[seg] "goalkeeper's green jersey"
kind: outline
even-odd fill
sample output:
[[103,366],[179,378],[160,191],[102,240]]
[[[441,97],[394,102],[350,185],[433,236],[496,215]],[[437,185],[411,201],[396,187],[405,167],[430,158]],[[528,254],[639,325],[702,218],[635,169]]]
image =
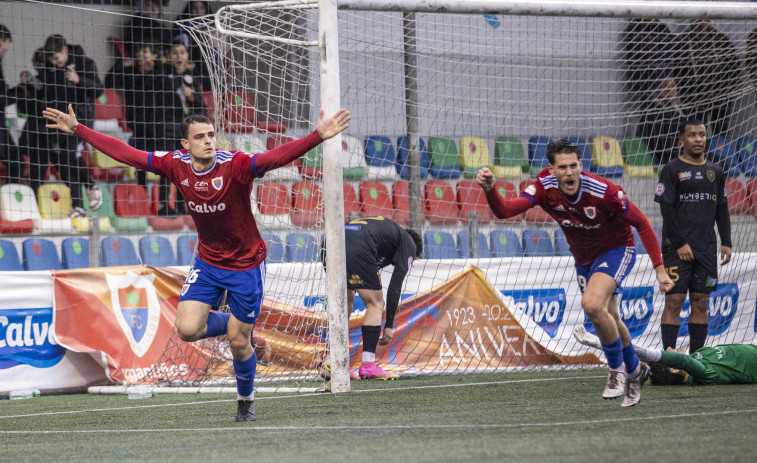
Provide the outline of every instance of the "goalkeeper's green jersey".
[[711,347],[702,347],[689,356],[705,366],[703,374],[689,375],[688,383],[696,385],[712,385],[757,383],[757,345],[745,344],[728,344]]

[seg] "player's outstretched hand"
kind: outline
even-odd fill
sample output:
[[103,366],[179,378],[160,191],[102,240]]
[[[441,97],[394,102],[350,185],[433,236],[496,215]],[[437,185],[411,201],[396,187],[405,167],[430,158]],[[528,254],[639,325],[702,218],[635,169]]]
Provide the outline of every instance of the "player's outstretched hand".
[[52,124],[46,124],[47,128],[59,129],[67,133],[74,133],[78,125],[77,118],[70,103],[68,106],[68,114],[53,108],[46,108],[42,113],[43,117],[53,122]]
[[318,123],[317,124],[317,131],[321,138],[325,140],[331,138],[349,127],[348,123],[351,119],[350,112],[343,108],[342,108],[333,116],[327,119],[324,118],[324,109],[320,110]]
[[380,337],[379,341],[379,345],[385,346],[386,345],[390,344],[391,341],[395,332],[395,328],[387,328],[385,327],[383,331],[383,335]]
[[489,191],[493,187],[494,181],[494,174],[487,167],[483,167],[478,171],[476,175],[475,180],[485,191]]
[[732,253],[732,251],[730,247],[725,246],[721,246],[721,265],[724,265],[729,263],[731,259]]

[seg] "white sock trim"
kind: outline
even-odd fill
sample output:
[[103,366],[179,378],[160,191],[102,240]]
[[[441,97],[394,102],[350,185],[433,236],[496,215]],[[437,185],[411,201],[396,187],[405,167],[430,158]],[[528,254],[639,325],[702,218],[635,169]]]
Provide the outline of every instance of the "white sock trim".
[[365,350],[362,354],[362,362],[375,362],[375,352],[365,352]]

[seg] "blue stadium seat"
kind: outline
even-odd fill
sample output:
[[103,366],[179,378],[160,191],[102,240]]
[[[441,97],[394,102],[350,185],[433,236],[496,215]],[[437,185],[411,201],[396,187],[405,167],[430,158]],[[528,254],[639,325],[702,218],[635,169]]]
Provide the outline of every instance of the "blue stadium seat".
[[[457,233],[457,258],[470,258],[470,246],[469,231],[466,229]],[[491,254],[488,242],[483,233],[479,232],[478,235],[478,258],[489,258]]]
[[197,241],[197,236],[181,235],[177,240],[177,257],[178,265],[186,266],[190,266],[194,263],[193,259]]
[[[408,179],[407,156],[408,158],[408,142],[406,136],[400,136],[397,140],[397,152],[395,168],[402,179]],[[419,138],[420,162],[420,178],[423,179],[427,176],[430,165],[430,156],[429,156],[426,144],[423,138]]]
[[24,270],[22,265],[16,248],[13,242],[0,239],[0,271],[20,271]]
[[707,140],[707,158],[712,160],[717,163],[721,160],[726,162],[728,169],[723,168],[728,177],[737,177],[741,171],[736,147],[736,143],[725,137],[719,136],[713,136]]
[[112,266],[139,265],[140,261],[135,250],[131,240],[123,237],[114,236],[110,236],[103,239],[101,243],[101,256],[102,266],[107,267]]
[[500,257],[523,257],[523,250],[518,236],[515,232],[508,230],[493,230],[490,235],[490,241],[491,257],[495,258]]
[[635,248],[637,255],[647,254],[647,252],[641,241],[640,236],[636,228],[632,227],[632,229],[634,237],[635,244]]
[[167,266],[173,266],[178,265],[170,242],[167,238],[159,236],[146,236],[139,239],[139,249],[140,255],[144,264],[156,267]]
[[528,257],[535,257],[554,256],[554,250],[551,238],[548,232],[544,230],[535,228],[528,228],[522,231],[522,243],[524,251],[524,255]]
[[561,228],[554,231],[554,242],[555,256],[572,256],[569,245]]
[[742,170],[747,177],[757,177],[757,140],[753,137],[745,136],[737,139],[737,145],[738,155],[741,165]]
[[287,262],[314,262],[320,259],[319,247],[313,235],[301,232],[296,232],[287,234],[286,243],[286,250],[285,254]]
[[261,238],[265,241],[267,248],[267,254],[266,261],[269,263],[279,263],[284,262],[285,252],[283,242],[277,235],[270,233],[261,233]]
[[653,228],[657,237],[659,246],[661,247],[662,245],[662,226],[659,225],[653,226]]
[[59,270],[63,268],[55,245],[51,240],[36,238],[24,240],[22,244],[23,262],[24,270]]
[[89,268],[89,240],[85,238],[65,238],[62,243],[62,265],[64,269]]
[[365,158],[368,166],[377,167],[391,167],[395,165],[396,157],[394,147],[390,138],[385,136],[372,135],[363,139]]
[[531,167],[530,173],[533,178],[542,170],[548,166],[548,160],[546,154],[547,145],[553,141],[549,137],[537,136],[529,137],[528,152],[528,156]]
[[588,172],[594,172],[595,169],[592,163],[592,159],[591,148],[587,142],[585,138],[581,137],[572,136],[567,138],[570,142],[577,145],[581,153],[582,166],[582,170]]
[[429,230],[424,233],[424,242],[423,257],[426,259],[453,259],[457,257],[457,252],[455,242],[451,234],[446,232]]

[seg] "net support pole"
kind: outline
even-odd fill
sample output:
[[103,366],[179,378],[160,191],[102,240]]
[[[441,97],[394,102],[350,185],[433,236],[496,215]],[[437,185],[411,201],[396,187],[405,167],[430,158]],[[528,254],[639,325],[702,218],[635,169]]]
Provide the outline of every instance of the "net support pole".
[[101,258],[100,232],[99,217],[88,217],[89,225],[89,266],[92,267],[96,267],[100,266]]
[[[343,179],[340,159],[341,147],[341,134],[323,142],[323,190],[327,263],[326,279],[327,313],[329,325],[329,342],[331,369],[331,390],[335,393],[350,391],[349,369],[348,320],[346,297],[346,266],[344,232],[344,218]],[[340,92],[337,11],[336,0],[319,0],[319,49],[321,92],[321,106],[327,118],[336,113],[340,108]]]
[[416,34],[416,17],[414,12],[403,12],[404,71],[405,87],[405,98],[407,141],[408,192],[409,198],[409,227],[418,233],[422,234],[421,186],[420,167],[420,137],[419,110],[417,53]]

